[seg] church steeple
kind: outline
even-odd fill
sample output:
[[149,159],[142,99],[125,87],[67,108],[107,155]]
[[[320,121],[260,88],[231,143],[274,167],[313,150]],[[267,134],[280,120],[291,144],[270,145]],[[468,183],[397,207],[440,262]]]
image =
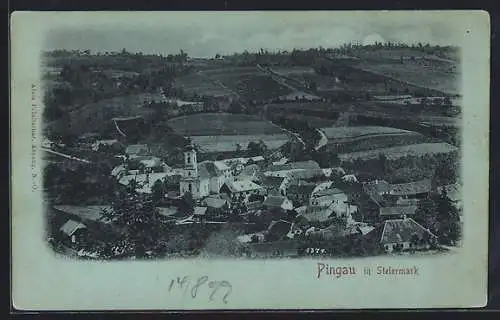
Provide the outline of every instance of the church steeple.
[[197,166],[197,158],[196,151],[192,143],[192,142],[186,146],[184,152],[184,166],[188,177],[196,177],[198,173]]

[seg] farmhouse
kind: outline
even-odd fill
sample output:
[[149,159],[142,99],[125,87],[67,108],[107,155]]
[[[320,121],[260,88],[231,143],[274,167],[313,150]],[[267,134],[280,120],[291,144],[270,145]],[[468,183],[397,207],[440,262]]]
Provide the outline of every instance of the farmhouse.
[[311,195],[316,187],[316,183],[311,183],[300,181],[298,183],[294,183],[289,186],[286,191],[287,196],[293,203],[296,207],[308,204],[310,199]]
[[283,240],[288,238],[288,234],[290,234],[292,227],[292,223],[289,222],[284,220],[280,220],[278,221],[272,221],[270,224],[268,228],[264,233],[265,241],[278,241]]
[[309,206],[304,210],[299,210],[303,213],[301,213],[297,216],[307,221],[312,222],[324,222],[332,218],[336,215],[332,208],[327,207],[313,206]]
[[311,195],[310,202],[309,204],[313,206],[328,206],[334,203],[338,204],[342,203],[346,203],[348,199],[346,194],[341,190],[337,188],[330,188],[320,191],[316,192]]
[[114,139],[111,139],[107,140],[99,140],[93,143],[92,145],[92,149],[93,151],[97,151],[103,146],[113,146],[118,145],[118,140]]
[[291,201],[285,197],[281,196],[268,196],[264,201],[262,205],[263,205],[264,208],[268,210],[275,209],[287,210],[291,210],[293,209],[293,205],[292,201]]
[[411,218],[387,220],[384,223],[382,233],[380,239],[380,243],[386,252],[401,251],[412,249],[430,249],[437,239],[435,235]]
[[[63,237],[69,237],[70,241],[72,236],[70,231],[75,228],[73,235],[75,235],[75,240],[84,239],[83,233],[91,234],[98,239],[109,239],[117,235],[120,231],[103,213],[112,211],[112,207],[108,206],[87,206],[65,205],[54,205],[50,209],[54,216],[54,222]],[[83,224],[87,230],[78,230],[83,228],[82,227],[72,222],[62,228],[69,220]],[[76,234],[81,232],[82,236]]]
[[220,192],[228,195],[229,197],[234,198],[243,195],[246,203],[248,201],[249,196],[254,194],[257,195],[262,193],[263,189],[262,187],[258,185],[251,181],[227,181],[221,188]]
[[264,176],[262,180],[261,185],[266,189],[268,194],[276,195],[280,195],[284,196],[285,194],[286,187],[285,186],[285,178],[283,177],[268,176]]
[[424,179],[418,181],[400,184],[394,184],[390,186],[388,193],[390,195],[396,196],[400,196],[406,198],[422,198],[427,196],[431,190],[432,184],[430,179]]
[[149,194],[152,193],[152,189],[154,185],[157,181],[163,182],[168,173],[162,172],[158,173],[152,173],[138,174],[126,175],[121,177],[118,182],[122,185],[127,186],[134,181],[136,184],[136,192]]
[[223,199],[219,197],[214,196],[210,196],[205,198],[202,202],[202,203],[206,208],[207,206],[207,213],[214,214],[219,214],[223,213],[225,207],[226,208],[230,208],[230,203],[225,199]]
[[272,165],[266,169],[267,172],[282,171],[306,170],[317,170],[321,169],[318,163],[312,160],[308,160],[310,161],[306,161],[292,162],[288,163],[279,165]]
[[388,206],[380,207],[379,212],[380,216],[385,219],[403,218],[405,217],[414,215],[418,207],[417,205],[400,205],[398,206]]
[[195,207],[194,208],[193,217],[197,219],[202,220],[204,219],[207,211],[207,207],[201,207],[197,206]]
[[83,223],[75,221],[70,219],[65,223],[64,224],[60,229],[64,236],[68,237],[71,243],[74,244],[79,244],[85,241],[85,240],[87,233],[87,228]]

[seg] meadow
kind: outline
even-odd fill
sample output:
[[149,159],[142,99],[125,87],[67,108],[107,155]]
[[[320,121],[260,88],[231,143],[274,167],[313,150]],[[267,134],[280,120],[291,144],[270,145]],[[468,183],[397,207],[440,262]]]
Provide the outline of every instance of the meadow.
[[216,84],[209,78],[199,73],[191,73],[186,75],[176,78],[174,82],[174,86],[182,88],[185,92],[192,95],[193,94],[210,96],[219,97],[231,95],[230,91]]
[[417,134],[411,131],[394,128],[390,127],[376,126],[344,126],[342,127],[325,127],[321,129],[329,139],[336,140],[346,140],[369,137],[372,136],[397,135],[412,135]]
[[229,152],[239,150],[246,150],[249,142],[255,142],[262,140],[266,145],[268,149],[277,149],[290,141],[290,135],[283,133],[279,133],[277,134],[263,134],[241,135],[224,135],[202,136],[192,136],[191,138],[194,144],[198,147],[200,152],[205,153]]
[[160,100],[161,96],[157,94],[132,94],[103,100],[85,105],[77,109],[68,112],[68,118],[64,117],[57,120],[51,123],[47,124],[46,129],[56,133],[62,130],[66,130],[73,134],[80,134],[93,131],[100,132],[112,125],[112,117],[129,116],[148,116],[152,113],[151,109],[143,107],[144,102],[154,100]]
[[411,156],[417,156],[445,154],[458,151],[458,148],[446,143],[422,143],[420,144],[416,144],[401,146],[386,148],[382,148],[371,150],[356,152],[346,153],[338,155],[341,161],[352,161],[356,159],[367,160],[377,159],[382,154],[386,156],[388,160],[393,160],[404,157]]
[[268,121],[265,121],[256,116],[240,114],[218,113],[202,113],[178,117],[170,119],[167,123],[170,127],[180,135],[187,136],[205,136],[228,135],[256,135],[279,134],[283,133],[282,129]]

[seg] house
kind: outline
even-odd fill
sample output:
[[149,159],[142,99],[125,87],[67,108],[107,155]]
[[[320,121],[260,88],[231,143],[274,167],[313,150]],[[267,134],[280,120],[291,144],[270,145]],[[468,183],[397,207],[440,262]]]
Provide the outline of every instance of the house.
[[133,155],[148,155],[150,151],[148,146],[144,144],[136,144],[132,145],[126,146],[125,153],[130,156]]
[[291,201],[285,197],[281,196],[267,196],[262,205],[265,209],[269,210],[274,209],[289,210],[293,210],[293,205],[292,201]]
[[411,218],[400,219],[386,220],[383,226],[382,233],[380,237],[380,244],[386,252],[401,251],[412,249],[429,249],[437,242],[437,236],[435,235]]
[[391,184],[388,191],[388,195],[399,196],[406,198],[420,198],[418,199],[424,198],[428,195],[432,187],[432,183],[431,179],[423,179],[421,180],[407,183],[397,184]]
[[349,223],[353,221],[352,214],[356,213],[358,211],[358,207],[357,206],[350,203],[348,201],[344,202],[338,202],[334,201],[329,205],[330,210],[331,208],[338,218],[342,218],[346,220]]
[[337,188],[329,188],[313,193],[311,196],[309,204],[313,206],[330,206],[333,202],[334,204],[347,203],[348,199],[347,195],[341,190]]
[[232,199],[240,196],[244,196],[245,202],[249,202],[248,201],[249,196],[253,194],[258,195],[263,193],[263,188],[259,185],[251,181],[247,180],[248,181],[242,180],[244,181],[227,181],[221,188],[220,192],[228,195]]
[[418,207],[417,205],[400,205],[398,206],[394,206],[380,207],[379,212],[381,217],[385,219],[402,218],[408,216],[413,216],[415,213]]
[[101,140],[95,141],[92,145],[92,150],[94,151],[98,151],[101,147],[102,146],[114,146],[118,144],[118,140],[114,139],[110,139],[108,140]]
[[264,237],[266,242],[271,241],[281,241],[287,239],[288,239],[288,235],[290,232],[292,228],[292,223],[282,220],[278,220],[280,221],[272,221],[269,226],[267,230],[264,233]]
[[309,183],[301,181],[297,183],[292,184],[287,188],[286,193],[287,197],[291,200],[296,207],[308,204],[311,196],[316,187],[316,183]]
[[266,189],[268,194],[279,195],[283,195],[284,197],[286,188],[285,187],[285,179],[284,177],[264,176],[260,184]]
[[207,210],[207,207],[201,207],[198,206],[194,207],[193,217],[199,219],[199,220],[203,220],[205,218]]
[[292,162],[289,163],[277,165],[272,165],[268,167],[266,171],[272,172],[274,171],[307,170],[321,170],[321,169],[318,163],[312,160],[311,160],[306,161]]
[[164,164],[160,158],[156,157],[152,157],[146,156],[148,157],[144,157],[138,158],[139,162],[147,169],[151,169],[164,170],[166,171],[170,168],[165,164]]
[[293,181],[296,180],[303,180],[308,181],[312,180],[317,181],[325,181],[328,179],[327,178],[323,170],[324,169],[313,169],[309,170],[303,169],[296,169],[290,171],[287,176],[289,180]]
[[151,194],[153,191],[153,187],[157,181],[163,182],[169,173],[161,172],[159,173],[148,173],[140,174],[126,175],[121,177],[118,182],[122,185],[127,186],[135,180],[136,186],[135,191],[139,193]]
[[[101,240],[111,239],[122,231],[113,224],[113,222],[106,217],[105,212],[112,212],[113,210],[111,206],[105,206],[93,205],[89,206],[67,205],[55,205],[49,208],[49,209],[53,217],[53,222],[59,232],[64,232],[60,234],[71,239],[71,236],[65,232],[72,229],[69,227],[76,225],[73,223],[68,224],[63,231],[60,228],[70,220],[81,223],[88,229],[85,232]],[[77,235],[75,240],[78,240],[79,235]],[[76,232],[78,233],[83,232],[83,230]]]
[[242,170],[232,170],[233,173],[238,171],[238,175],[233,178],[236,180],[250,180],[255,182],[260,181],[263,177],[260,167],[256,164],[250,164],[252,165],[248,165],[244,168],[242,164]]
[[72,244],[78,244],[82,243],[85,239],[87,234],[87,228],[83,223],[76,221],[70,219],[65,223],[61,226],[60,230],[63,234],[64,235],[69,238]]
[[122,175],[127,173],[127,169],[125,165],[124,164],[120,164],[122,165],[116,166],[116,167],[112,169],[111,174],[114,177],[118,178],[122,176]]
[[313,206],[308,206],[305,211],[304,211],[297,216],[299,219],[304,220],[304,219],[310,222],[324,222],[336,216],[335,212],[331,208],[327,207]]
[[306,232],[307,237],[312,238],[314,238],[320,240],[331,240],[342,237],[346,236],[346,229],[337,223],[332,223],[332,224],[323,229],[315,228],[313,229],[309,228]]
[[223,199],[219,197],[210,196],[205,198],[202,202],[203,206],[207,207],[207,214],[216,215],[218,215],[224,213],[225,208],[229,209],[230,207],[230,203],[225,199]]

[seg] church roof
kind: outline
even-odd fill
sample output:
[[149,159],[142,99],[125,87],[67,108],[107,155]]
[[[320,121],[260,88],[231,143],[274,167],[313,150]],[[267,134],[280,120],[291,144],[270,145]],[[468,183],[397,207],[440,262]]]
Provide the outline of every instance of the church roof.
[[203,171],[206,176],[205,178],[209,178],[216,177],[223,175],[222,171],[223,167],[219,165],[219,166],[214,163],[214,162],[209,161],[205,161],[198,164],[198,169],[200,177],[201,178],[202,176],[201,172]]

